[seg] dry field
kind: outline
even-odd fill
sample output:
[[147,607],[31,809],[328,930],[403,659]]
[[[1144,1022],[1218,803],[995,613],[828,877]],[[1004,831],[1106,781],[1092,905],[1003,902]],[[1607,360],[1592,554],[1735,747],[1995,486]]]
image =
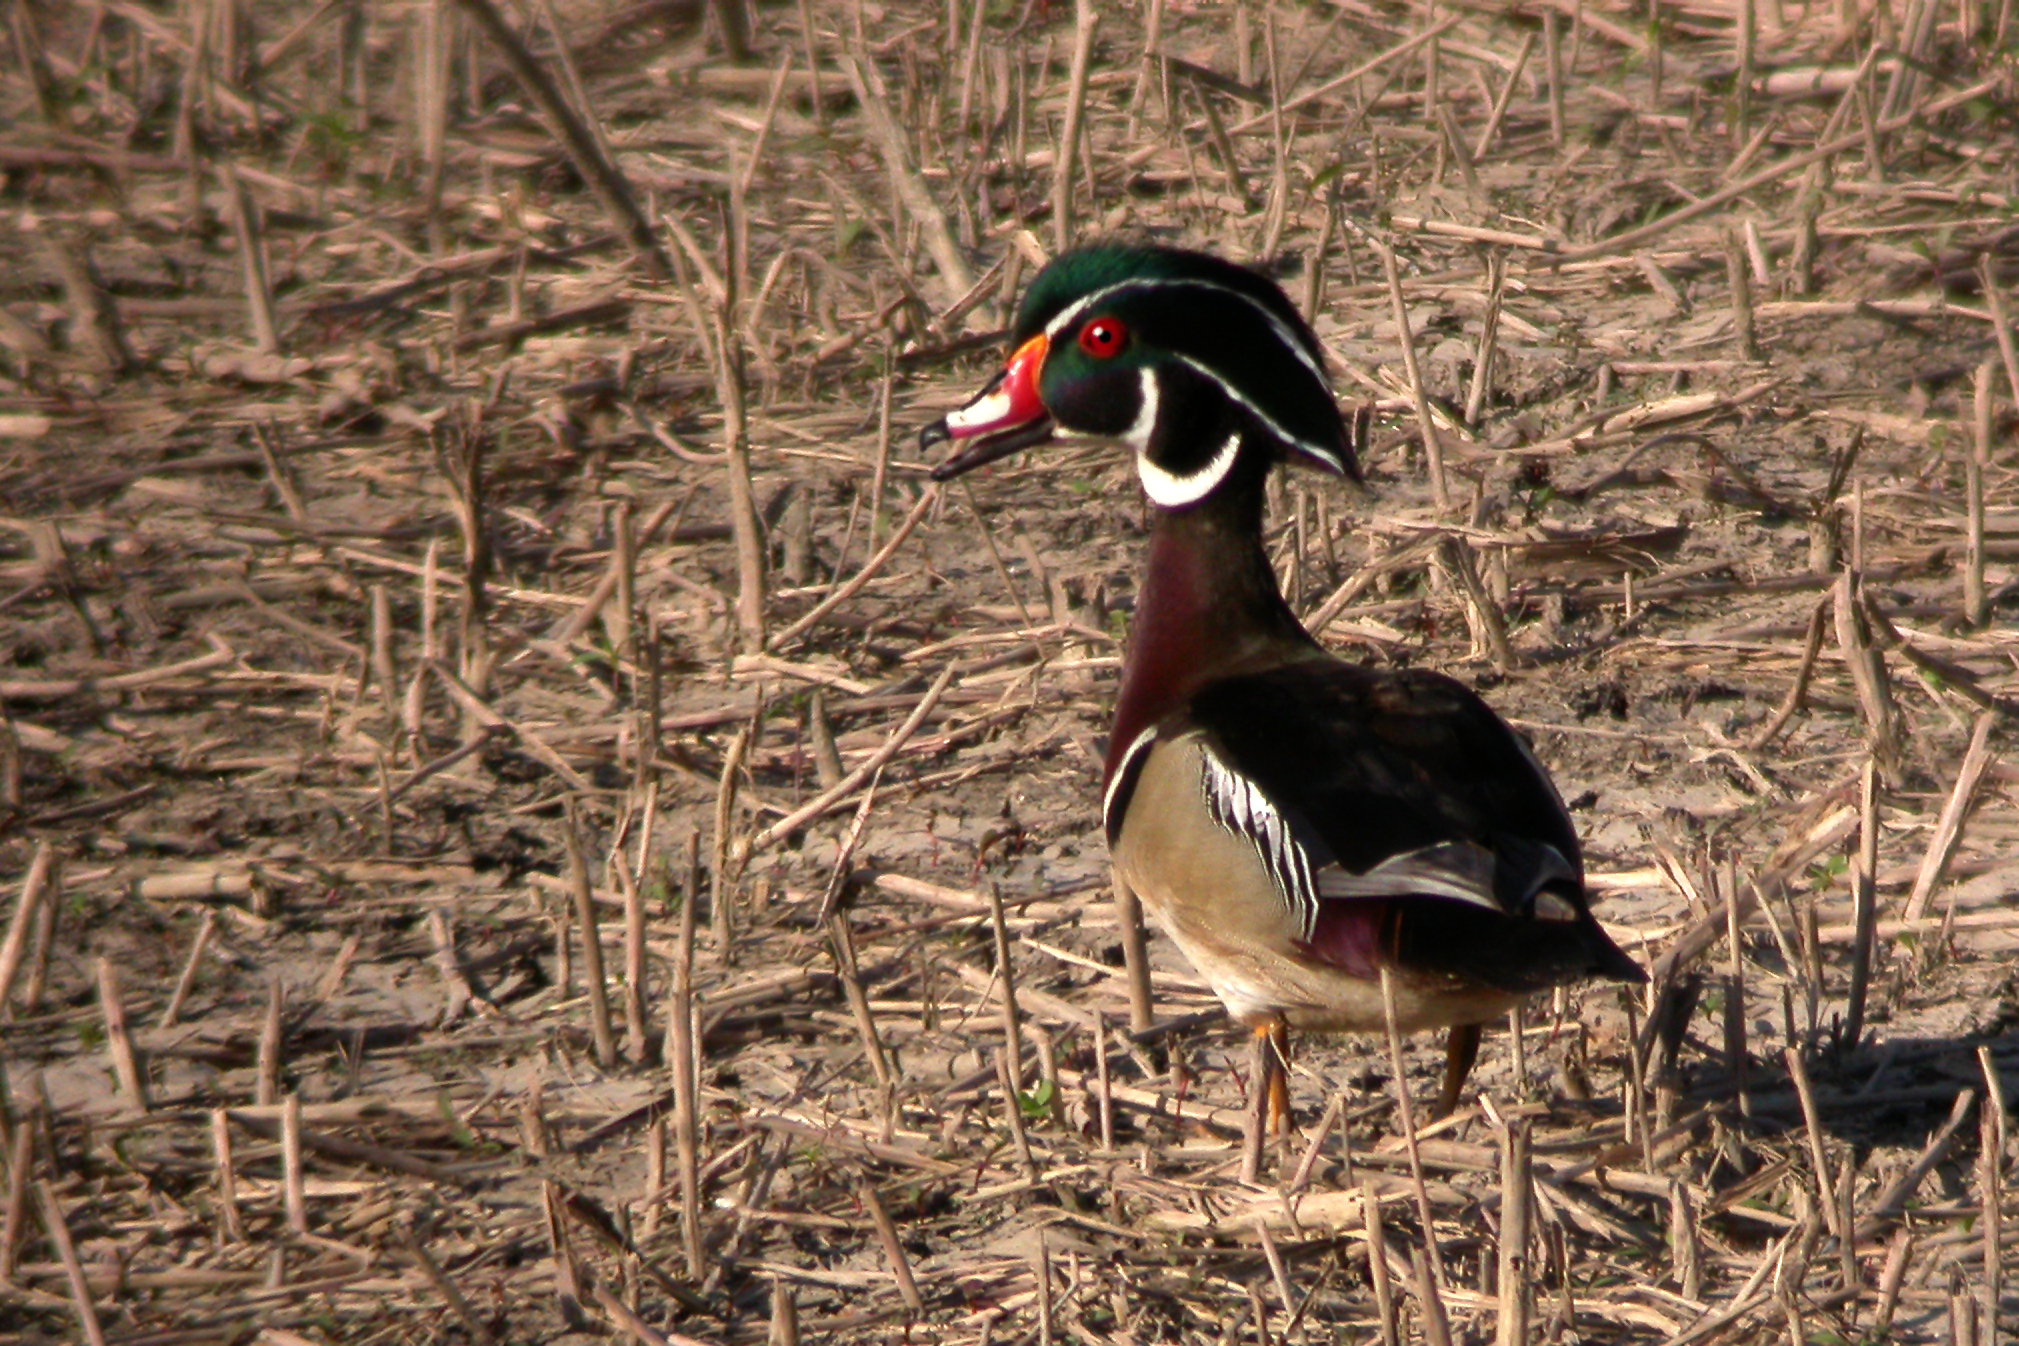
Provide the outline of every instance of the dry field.
[[[2018,1195],[2000,1073],[2019,1072],[2019,763],[2004,756],[2019,709],[2018,15],[2011,0],[1309,0],[1305,3],[736,0],[14,0],[0,54],[0,1329],[11,1342],[1116,1342],[1980,1342],[2019,1331]],[[1608,924],[1657,974],[1646,992],[1589,987],[1489,1034],[1467,1107],[1410,1137],[1399,1096],[1433,1091],[1439,1042],[1303,1041],[1293,1076],[1296,1127],[1244,1175],[1245,1039],[1154,934],[1147,1005],[1134,1001],[1097,823],[1100,756],[1147,518],[1128,462],[1102,446],[1043,449],[942,491],[927,482],[914,435],[991,371],[1014,296],[1062,241],[1113,234],[1183,241],[1270,268],[1315,318],[1345,399],[1377,404],[1368,494],[1292,474],[1273,499],[1271,546],[1295,605],[1349,657],[1450,670],[1521,725],[1573,804]]]

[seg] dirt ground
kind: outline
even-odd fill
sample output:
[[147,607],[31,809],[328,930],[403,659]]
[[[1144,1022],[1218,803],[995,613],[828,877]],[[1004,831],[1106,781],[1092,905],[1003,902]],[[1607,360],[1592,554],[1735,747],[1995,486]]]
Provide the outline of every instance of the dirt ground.
[[[2017,17],[2007,3],[1514,3],[786,4],[16,0],[0,90],[0,742],[0,1336],[19,1342],[638,1342],[1981,1341],[2019,1330],[2002,1071],[2019,1069],[2019,768],[2005,755],[2019,702]],[[942,490],[915,434],[989,377],[1016,294],[1061,241],[1120,234],[1199,245],[1269,269],[1314,318],[1344,400],[1376,406],[1367,492],[1295,473],[1272,496],[1270,543],[1294,606],[1345,656],[1461,676],[1528,734],[1578,819],[1602,917],[1655,981],[1569,992],[1488,1037],[1466,1106],[1405,1144],[1397,1077],[1420,1113],[1442,1066],[1441,1042],[1300,1041],[1292,1128],[1242,1180],[1247,1044],[1171,946],[1151,935],[1154,1024],[1135,1023],[1098,820],[1100,760],[1148,519],[1127,456],[1102,445],[1041,449]]]

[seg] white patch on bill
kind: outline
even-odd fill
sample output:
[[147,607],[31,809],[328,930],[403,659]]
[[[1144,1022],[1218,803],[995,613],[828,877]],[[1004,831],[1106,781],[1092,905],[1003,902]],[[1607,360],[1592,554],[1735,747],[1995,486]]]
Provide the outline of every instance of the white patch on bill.
[[949,414],[945,419],[949,429],[956,432],[985,430],[1006,418],[1010,414],[1011,400],[1006,383],[965,406]]

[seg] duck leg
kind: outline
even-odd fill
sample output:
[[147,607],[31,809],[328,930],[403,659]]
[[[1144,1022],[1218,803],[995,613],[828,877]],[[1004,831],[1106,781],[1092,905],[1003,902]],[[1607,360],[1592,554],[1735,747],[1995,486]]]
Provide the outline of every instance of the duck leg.
[[1483,1031],[1479,1024],[1453,1026],[1448,1035],[1446,1068],[1435,1117],[1440,1118],[1450,1115],[1457,1105],[1465,1082],[1476,1060]]
[[1268,1035],[1268,1060],[1270,1064],[1268,1075],[1268,1115],[1273,1125],[1269,1127],[1280,1136],[1290,1135],[1290,1025],[1278,1020]]
[[1242,1172],[1244,1181],[1257,1181],[1269,1133],[1287,1134],[1289,1123],[1289,1100],[1287,1080],[1288,1048],[1287,1027],[1279,1019],[1255,1025],[1252,1045],[1250,1102]]

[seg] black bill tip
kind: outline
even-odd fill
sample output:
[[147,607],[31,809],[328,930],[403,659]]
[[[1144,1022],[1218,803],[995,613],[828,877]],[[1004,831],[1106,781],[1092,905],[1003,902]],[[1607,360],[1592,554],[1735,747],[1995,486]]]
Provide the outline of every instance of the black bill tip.
[[[931,480],[944,482],[1006,457],[1025,448],[1049,441],[1053,435],[1053,421],[1047,416],[995,434],[974,437],[955,453],[931,471]],[[943,442],[958,442],[943,419],[923,428],[920,433],[921,449]]]

